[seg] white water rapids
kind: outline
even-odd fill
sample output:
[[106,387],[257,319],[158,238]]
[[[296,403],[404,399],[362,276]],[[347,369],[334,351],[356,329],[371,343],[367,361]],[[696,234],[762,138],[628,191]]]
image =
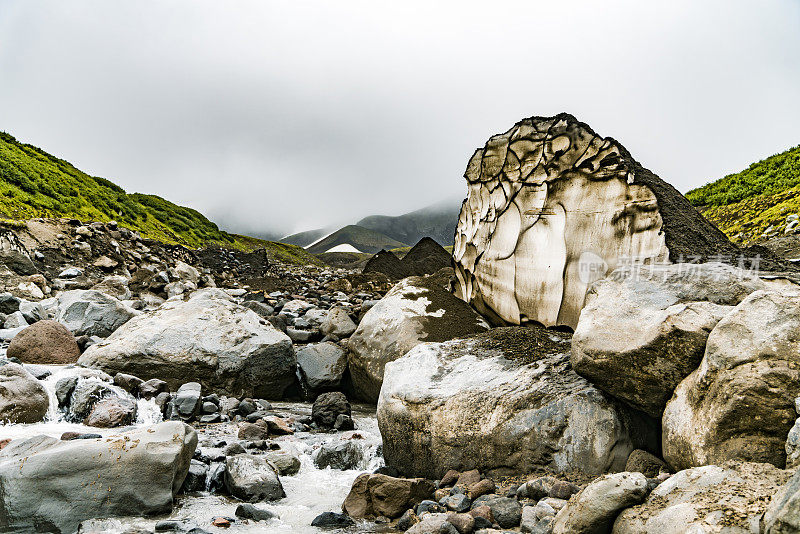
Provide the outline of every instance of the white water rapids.
[[[278,518],[263,522],[246,521],[235,518],[235,510],[240,502],[227,496],[203,492],[189,495],[179,495],[171,514],[166,516],[99,519],[85,523],[82,532],[119,534],[134,526],[152,531],[157,521],[165,519],[188,519],[207,532],[287,534],[317,534],[324,531],[310,526],[315,517],[324,512],[341,512],[341,506],[355,478],[363,472],[371,472],[384,464],[379,452],[381,441],[373,406],[353,406],[353,416],[356,426],[356,431],[331,433],[298,432],[290,436],[282,436],[274,439],[280,446],[300,459],[301,465],[298,474],[280,477],[287,497],[278,501],[255,503],[257,507],[272,511]],[[46,420],[40,423],[0,425],[0,439],[15,439],[44,434],[58,438],[66,431],[110,435],[138,427],[147,426],[161,421],[161,414],[153,400],[137,400],[138,410],[136,424],[128,428],[102,429],[65,421],[56,399],[55,388],[59,379],[71,376],[85,376],[87,370],[58,366],[46,366],[53,373],[42,381],[50,397],[50,408]],[[364,454],[358,469],[343,471],[328,468],[319,470],[314,464],[313,457],[323,444],[338,442],[343,439],[357,439],[362,446]],[[235,424],[223,423],[198,429],[199,449],[203,448],[203,444],[221,440],[231,443],[237,441]],[[284,416],[302,417],[311,415],[310,403],[291,403],[273,402],[273,413]],[[325,532],[376,532],[377,526],[370,522],[360,522],[354,527]],[[236,519],[229,528],[218,528],[211,525],[213,519],[221,516]],[[100,378],[84,377],[79,380],[100,381]],[[123,396],[128,394],[112,385],[116,392]],[[0,349],[0,357],[5,357],[4,350]]]

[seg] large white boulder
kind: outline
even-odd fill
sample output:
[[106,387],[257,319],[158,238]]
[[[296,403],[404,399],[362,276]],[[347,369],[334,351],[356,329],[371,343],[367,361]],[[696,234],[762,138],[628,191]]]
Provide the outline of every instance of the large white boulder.
[[567,113],[551,117],[533,117],[522,120],[506,132],[491,137],[470,159],[465,174],[469,194],[462,206],[455,235],[453,255],[457,280],[456,294],[495,322],[518,325],[529,322],[576,327],[589,285],[627,261],[679,262],[681,256],[707,260],[714,255],[735,255],[739,252],[726,236],[704,218],[677,190],[640,165],[616,140],[598,135],[588,126]]
[[754,291],[778,286],[780,282],[762,280],[748,271],[720,263],[699,264],[667,264],[615,270],[608,278],[598,281],[591,287],[573,338],[571,363],[575,371],[605,391],[654,417],[660,417],[675,388],[687,376],[698,367],[705,351],[706,340],[713,327],[743,299]]
[[376,304],[364,315],[356,331],[349,339],[349,367],[357,395],[364,400],[376,402],[380,391],[386,364],[402,356],[421,342],[440,342],[484,331],[489,325],[466,304],[445,290],[446,279],[440,276],[406,278],[399,282]]
[[562,472],[576,470],[595,475],[624,469],[628,455],[636,448],[655,449],[659,443],[655,422],[609,397],[572,371],[569,365],[569,338],[546,330],[515,327],[494,329],[469,339],[419,345],[401,358],[387,365],[377,411],[386,462],[407,476],[421,476],[437,479],[450,469],[461,471],[473,469],[500,475],[546,469]]
[[749,295],[729,314],[719,322],[709,335],[705,353],[699,368],[681,382],[667,405],[662,419],[664,459],[676,469],[720,463],[733,458],[759,462],[769,462],[783,469],[786,459],[785,440],[796,419],[794,400],[800,393],[800,339],[796,334],[800,328],[800,292],[762,291]]
[[80,357],[79,364],[101,369],[112,375],[121,372],[139,377],[145,380],[155,378],[167,381],[174,391],[181,384],[191,381],[199,382],[205,391],[240,397],[245,396],[275,399],[282,398],[285,389],[294,382],[296,366],[294,352],[290,339],[254,312],[237,304],[223,291],[216,289],[206,289],[194,293],[188,301],[178,299],[169,301],[156,310],[138,316],[127,323],[102,342],[92,346]]
[[84,335],[106,337],[137,314],[135,310],[115,298],[95,290],[71,290],[60,293],[57,298],[57,310],[55,319],[63,324],[76,336]]
[[0,452],[0,486],[3,490],[3,498],[0,502],[0,532],[46,532],[70,534],[76,531],[80,522],[92,518],[133,515],[137,516],[170,512],[174,498],[185,478],[197,444],[197,435],[191,427],[179,422],[166,422],[157,425],[103,438],[65,441],[45,436],[14,440]]

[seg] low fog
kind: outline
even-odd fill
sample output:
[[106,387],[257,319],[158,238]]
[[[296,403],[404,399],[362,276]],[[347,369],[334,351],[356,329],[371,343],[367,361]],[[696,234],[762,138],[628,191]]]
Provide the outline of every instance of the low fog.
[[199,210],[226,229],[256,234],[283,233],[350,222],[371,214],[394,215],[465,195],[464,168],[473,150],[523,117],[569,111],[601,133],[619,139],[639,161],[684,192],[800,142],[800,3],[793,1],[678,1],[659,3],[635,1],[499,2],[375,2],[179,1],[137,2],[5,0],[0,10],[0,129],[67,160],[88,173],[109,178],[129,191],[153,193]]

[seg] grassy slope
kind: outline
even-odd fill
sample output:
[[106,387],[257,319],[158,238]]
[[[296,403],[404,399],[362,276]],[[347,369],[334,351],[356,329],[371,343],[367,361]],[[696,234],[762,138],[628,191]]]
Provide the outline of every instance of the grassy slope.
[[787,215],[800,212],[800,145],[753,164],[745,170],[728,176],[687,193],[687,198],[702,210],[703,215],[736,241],[746,243],[755,240],[770,227],[779,232],[785,228]]
[[177,243],[193,248],[211,244],[246,250],[264,247],[277,259],[294,263],[318,263],[317,259],[299,248],[224,232],[196,210],[176,205],[158,196],[135,193],[129,195],[121,188],[108,180],[87,175],[65,161],[55,157],[32,145],[20,143],[11,135],[0,131],[0,215],[14,219],[24,219],[38,217],[65,217],[88,221],[117,221],[120,225],[139,232],[142,236],[170,243]]

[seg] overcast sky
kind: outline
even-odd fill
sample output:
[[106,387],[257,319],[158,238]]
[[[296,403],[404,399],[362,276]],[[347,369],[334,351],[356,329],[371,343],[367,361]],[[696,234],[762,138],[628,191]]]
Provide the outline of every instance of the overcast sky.
[[397,214],[466,193],[463,171],[473,150],[523,117],[569,111],[601,133],[619,139],[639,161],[684,191],[800,143],[800,0],[542,1],[280,1],[70,1],[0,0],[0,128],[71,162],[88,173],[109,178],[129,191],[153,193],[200,210],[228,230],[286,232],[353,221],[367,214]]

